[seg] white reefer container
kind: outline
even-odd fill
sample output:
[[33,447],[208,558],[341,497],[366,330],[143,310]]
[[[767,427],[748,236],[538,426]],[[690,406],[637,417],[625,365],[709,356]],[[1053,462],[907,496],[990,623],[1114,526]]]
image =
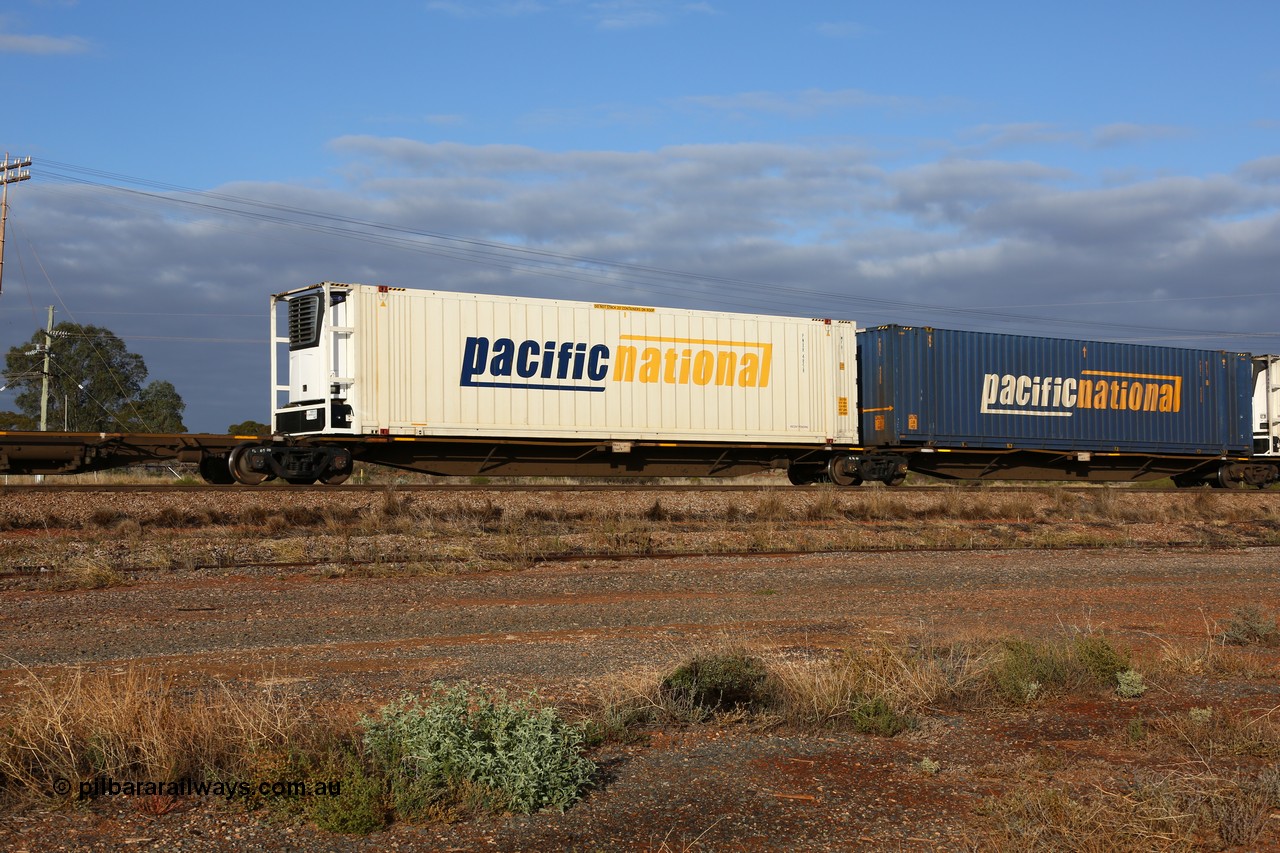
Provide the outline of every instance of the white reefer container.
[[[559,439],[749,442],[825,445],[856,442],[857,385],[854,323],[848,322],[405,289],[380,286],[325,283],[273,296],[273,404],[277,432],[297,434],[475,437],[552,440]],[[278,352],[288,343],[288,378],[282,382]],[[275,313],[287,305],[288,335]]]

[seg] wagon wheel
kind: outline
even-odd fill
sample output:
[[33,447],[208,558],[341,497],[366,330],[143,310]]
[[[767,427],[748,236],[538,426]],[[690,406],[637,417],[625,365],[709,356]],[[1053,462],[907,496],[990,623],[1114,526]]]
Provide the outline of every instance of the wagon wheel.
[[1233,465],[1223,465],[1216,473],[1215,477],[1211,481],[1211,485],[1216,488],[1231,489],[1239,489],[1244,487],[1244,481],[1240,478],[1236,478],[1232,476]]
[[232,449],[228,456],[227,466],[231,475],[236,482],[246,485],[258,485],[268,478],[268,473],[251,469],[247,463],[246,455],[249,445],[241,445]]
[[198,464],[199,475],[208,483],[215,485],[234,485],[235,481],[229,469],[227,457],[219,455],[203,455]]
[[829,461],[827,467],[827,474],[833,484],[843,487],[855,487],[863,484],[863,478],[856,468],[854,473],[846,472],[843,463],[847,457],[833,456]]
[[319,482],[328,485],[338,485],[344,482],[349,478],[351,472],[349,468],[348,470],[338,472],[334,471],[329,471],[319,477]]

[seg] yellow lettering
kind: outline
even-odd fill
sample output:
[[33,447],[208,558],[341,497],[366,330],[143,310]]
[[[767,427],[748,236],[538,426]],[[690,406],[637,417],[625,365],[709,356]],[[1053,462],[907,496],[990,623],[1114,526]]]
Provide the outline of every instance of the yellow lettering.
[[1138,411],[1142,410],[1143,394],[1143,385],[1139,382],[1135,382],[1130,385],[1128,396],[1128,409]]
[[1108,398],[1108,383],[1104,380],[1098,380],[1095,385],[1095,391],[1093,407],[1099,409],[1106,409]]
[[646,347],[642,354],[642,361],[639,371],[638,380],[642,383],[655,383],[660,381],[661,359],[661,352],[656,347]]
[[676,384],[676,376],[675,372],[678,358],[677,352],[673,349],[668,349],[665,354],[665,368],[663,374],[663,381],[669,384]]
[[1142,407],[1144,411],[1157,411],[1159,406],[1159,398],[1161,386],[1155,383],[1148,383],[1145,387],[1145,393]]
[[[770,381],[772,366],[772,344],[674,338],[666,338],[623,335],[623,339],[652,341],[658,343],[710,344],[717,348],[687,348],[652,346],[641,348],[635,345],[619,344],[612,369],[615,381],[708,386],[713,384],[717,386],[766,387]],[[741,347],[756,348],[751,352],[739,352],[727,347]]]
[[694,358],[693,363],[693,380],[697,385],[704,386],[710,383],[714,372],[715,362],[713,354],[707,350],[700,350]]
[[716,365],[716,371],[715,384],[719,386],[733,385],[737,361],[736,353],[728,350],[723,350],[718,353]]
[[1083,378],[1078,381],[1077,394],[1077,399],[1079,408],[1092,408],[1093,396],[1093,380]]
[[617,349],[615,370],[614,377],[615,381],[633,381],[635,372],[637,353],[636,346],[619,346]]
[[690,372],[692,351],[687,349],[682,352],[681,356],[679,378],[678,380],[679,384],[688,384],[690,380]]

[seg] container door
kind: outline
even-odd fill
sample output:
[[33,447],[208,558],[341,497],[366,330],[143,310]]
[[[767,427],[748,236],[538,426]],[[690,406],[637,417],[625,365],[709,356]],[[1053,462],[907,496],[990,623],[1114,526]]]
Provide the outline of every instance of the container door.
[[856,352],[856,327],[851,323],[838,321],[832,325],[833,343],[833,357],[832,374],[834,378],[835,415],[834,420],[834,442],[842,444],[856,444],[858,440],[857,420],[858,400],[858,382]]
[[1260,355],[1254,356],[1253,433],[1255,455],[1280,456],[1280,355]]

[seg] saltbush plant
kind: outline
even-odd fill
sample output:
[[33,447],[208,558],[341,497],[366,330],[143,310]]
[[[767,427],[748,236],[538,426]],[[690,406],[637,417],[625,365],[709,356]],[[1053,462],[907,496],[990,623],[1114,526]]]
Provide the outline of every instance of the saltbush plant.
[[891,737],[915,726],[914,719],[899,713],[884,696],[870,696],[854,703],[849,710],[849,717],[855,731],[860,733],[887,737]]
[[1280,633],[1275,614],[1267,614],[1259,607],[1253,604],[1235,608],[1221,638],[1224,645],[1256,645],[1273,646],[1280,645]]
[[1070,639],[1050,640],[1009,639],[1003,642],[1002,654],[991,670],[990,679],[997,693],[1007,701],[1017,704],[1027,704],[1049,693],[1069,692],[1091,686],[1111,688],[1130,698],[1140,695],[1146,690],[1141,675],[1130,667],[1130,654],[1114,647],[1106,637],[1094,634],[1083,634]]
[[363,718],[364,744],[378,771],[386,776],[393,805],[399,817],[410,819],[437,818],[454,811],[504,811],[528,813],[547,807],[563,809],[577,800],[590,781],[595,765],[581,754],[583,732],[562,720],[553,708],[535,708],[529,701],[511,700],[501,691],[489,694],[465,682],[451,689],[437,683],[426,697],[407,696],[383,708],[377,715]]
[[1116,649],[1106,637],[1096,634],[1082,634],[1074,639],[1072,646],[1073,655],[1087,671],[1095,683],[1116,687],[1118,674],[1130,669],[1130,658],[1127,653]]
[[677,707],[710,712],[749,709],[767,702],[768,670],[762,660],[739,648],[716,653],[696,655],[683,663],[662,681],[661,692],[668,703]]
[[1124,698],[1135,698],[1144,694],[1147,688],[1141,673],[1130,668],[1116,674],[1117,694]]
[[998,694],[1007,701],[1016,704],[1027,704],[1040,697],[1045,686],[1062,687],[1072,683],[1075,679],[1068,654],[1062,645],[1045,642],[1036,642],[1018,639],[1008,639],[1003,644],[1003,655],[998,659],[991,672],[992,681]]

